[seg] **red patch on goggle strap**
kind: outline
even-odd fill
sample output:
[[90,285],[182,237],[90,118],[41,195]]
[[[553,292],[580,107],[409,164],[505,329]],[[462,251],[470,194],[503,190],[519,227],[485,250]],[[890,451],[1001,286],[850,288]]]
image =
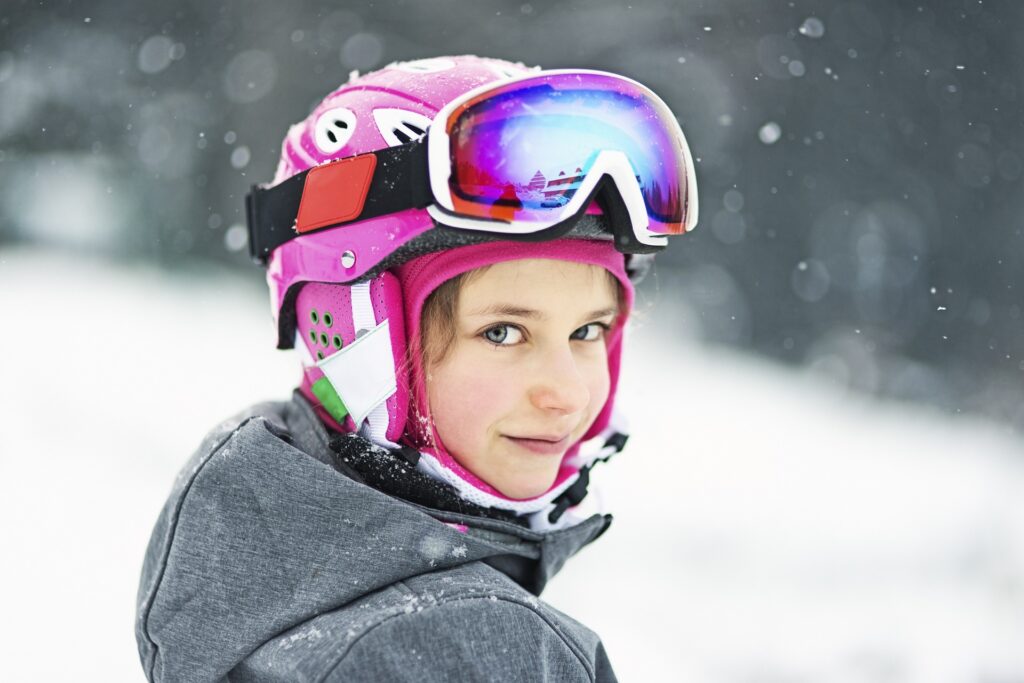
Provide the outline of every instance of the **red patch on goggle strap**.
[[362,212],[374,173],[377,161],[375,154],[369,153],[315,167],[309,170],[305,179],[296,221],[296,231],[300,234],[328,226],[356,219]]

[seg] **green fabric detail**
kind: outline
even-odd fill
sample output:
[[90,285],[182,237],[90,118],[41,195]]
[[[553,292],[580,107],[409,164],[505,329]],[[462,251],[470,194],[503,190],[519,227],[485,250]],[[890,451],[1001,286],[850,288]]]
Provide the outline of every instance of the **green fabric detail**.
[[312,384],[312,391],[316,397],[331,416],[340,423],[344,421],[349,412],[339,396],[333,386],[327,378],[323,377]]

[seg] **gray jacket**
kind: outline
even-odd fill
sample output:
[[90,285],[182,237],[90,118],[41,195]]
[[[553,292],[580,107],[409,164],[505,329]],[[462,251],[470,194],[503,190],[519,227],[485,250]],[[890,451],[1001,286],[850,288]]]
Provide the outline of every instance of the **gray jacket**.
[[388,495],[361,482],[329,446],[329,435],[303,398],[288,402],[259,405],[214,429],[182,471],[157,522],[145,558],[138,596],[136,636],[144,672],[150,681],[580,681],[615,681],[601,642],[593,632],[534,597],[572,554],[602,534],[611,519],[598,514],[573,527],[541,534],[505,520],[434,509]]

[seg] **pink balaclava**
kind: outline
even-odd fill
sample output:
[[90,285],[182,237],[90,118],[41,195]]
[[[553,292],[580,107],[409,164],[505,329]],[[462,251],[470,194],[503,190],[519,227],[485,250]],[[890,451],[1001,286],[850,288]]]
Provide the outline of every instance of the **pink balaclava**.
[[[483,266],[519,259],[551,259],[594,265],[604,268],[614,275],[623,289],[625,307],[606,339],[610,384],[609,397],[582,441],[598,437],[609,427],[619,374],[623,328],[632,306],[634,291],[624,267],[623,255],[615,250],[610,241],[563,239],[555,241],[536,243],[494,242],[458,248],[418,257],[397,268],[396,272],[404,295],[405,325],[412,350],[409,377],[411,398],[406,430],[406,442],[437,461],[437,466],[447,474],[440,475],[461,490],[473,502],[509,507],[516,503],[465,468],[448,452],[436,431],[429,410],[421,355],[422,308],[430,294],[447,280]],[[549,500],[562,491],[579,468],[578,456],[581,443],[576,443],[567,451],[553,486],[538,499]],[[535,507],[529,503],[520,502],[519,507]]]

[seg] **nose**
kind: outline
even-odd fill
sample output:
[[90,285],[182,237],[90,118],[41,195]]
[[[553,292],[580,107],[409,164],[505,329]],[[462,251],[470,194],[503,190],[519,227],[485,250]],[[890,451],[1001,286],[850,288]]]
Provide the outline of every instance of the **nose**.
[[566,345],[547,351],[538,365],[529,395],[532,404],[545,412],[559,414],[571,414],[581,412],[588,406],[590,399],[590,391],[578,360],[570,347]]

